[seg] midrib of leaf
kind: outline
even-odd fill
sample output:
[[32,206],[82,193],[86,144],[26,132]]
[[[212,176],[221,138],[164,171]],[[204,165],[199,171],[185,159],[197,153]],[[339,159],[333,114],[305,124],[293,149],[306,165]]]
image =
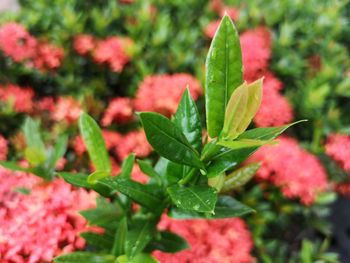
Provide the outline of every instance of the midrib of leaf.
[[197,195],[194,191],[189,188],[186,189],[191,192],[206,208],[207,206],[207,209],[210,209],[210,207],[201,199],[199,195]]
[[226,106],[228,102],[228,79],[229,65],[228,60],[229,50],[227,44],[227,27],[226,18],[225,21],[223,21],[225,24],[224,28],[225,30],[225,64],[225,101],[224,108],[223,110],[225,111]]
[[150,123],[158,129],[161,133],[165,135],[173,141],[177,142],[184,146],[185,147],[189,150],[196,154],[197,154],[195,150],[193,148],[186,144],[181,141],[178,140],[172,137],[167,133],[162,130],[157,124],[158,123],[156,123],[151,120],[150,119]]

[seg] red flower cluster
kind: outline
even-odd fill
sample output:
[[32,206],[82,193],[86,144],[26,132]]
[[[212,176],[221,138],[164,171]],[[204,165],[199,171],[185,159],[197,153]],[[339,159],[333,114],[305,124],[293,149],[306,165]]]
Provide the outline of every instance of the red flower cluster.
[[[22,263],[51,262],[53,257],[61,253],[72,251],[76,249],[82,249],[85,244],[84,240],[78,234],[87,229],[85,220],[79,215],[78,211],[94,206],[96,196],[93,192],[89,193],[83,189],[74,189],[62,180],[58,179],[49,184],[43,184],[38,177],[23,173],[16,172],[16,173],[0,168],[0,198],[1,202],[0,211],[0,261],[4,263]],[[31,191],[29,195],[21,194],[16,189],[25,188]]]
[[173,263],[181,262],[206,263],[246,263],[253,262],[253,259],[250,254],[253,247],[253,242],[249,231],[244,221],[238,218],[214,220],[174,220],[164,215],[159,225],[161,229],[169,230],[174,232],[185,238],[189,243],[191,248],[175,254],[162,253],[162,252],[157,251],[153,254],[160,262]]
[[177,107],[183,93],[186,87],[188,86],[192,97],[196,100],[202,93],[202,90],[199,82],[192,76],[183,72],[178,74],[170,75],[155,75],[146,77],[140,85],[135,98],[134,104],[136,111],[153,111],[158,112],[164,115],[169,116],[176,112]]
[[6,139],[1,135],[0,136],[0,160],[5,160],[7,159],[8,149],[8,144]]
[[121,72],[126,64],[130,61],[131,57],[130,51],[133,45],[132,40],[128,38],[116,37],[115,36],[109,37],[103,40],[97,40],[92,35],[82,34],[75,37],[73,45],[77,53],[81,55],[86,55],[91,54],[95,62],[99,64],[107,64],[113,72]]
[[258,150],[253,156],[249,158],[249,162],[262,162],[262,166],[258,171],[256,177],[261,180],[266,180],[281,188],[284,196],[288,198],[300,198],[301,202],[307,205],[309,205],[313,203],[317,194],[321,191],[325,190],[328,185],[326,172],[318,159],[313,155],[302,149],[296,140],[291,138],[281,137],[278,145],[272,146],[265,146]]
[[114,98],[109,104],[105,112],[101,121],[101,122],[103,126],[107,126],[111,125],[113,121],[115,121],[120,124],[128,123],[129,122],[133,120],[133,109],[132,100],[129,98],[124,98],[120,97],[118,98]]
[[331,134],[328,138],[325,146],[326,154],[330,156],[333,159],[341,166],[343,170],[350,174],[350,137],[349,135],[341,134]]
[[60,97],[57,102],[52,113],[52,119],[56,121],[60,121],[64,120],[68,122],[68,123],[72,123],[76,121],[79,117],[82,111],[80,103],[73,98],[71,97]]
[[11,84],[4,86],[0,86],[0,101],[8,103],[13,106],[13,109],[17,112],[25,113],[29,113],[32,111],[33,105],[34,91],[30,88],[22,88],[18,86]]
[[54,45],[42,42],[39,41],[28,32],[22,25],[13,22],[3,25],[0,29],[0,48],[3,52],[5,56],[12,58],[16,62],[26,62],[26,66],[33,66],[38,69],[42,71],[52,70],[58,68],[61,64],[64,56],[64,52],[62,48],[54,46]]

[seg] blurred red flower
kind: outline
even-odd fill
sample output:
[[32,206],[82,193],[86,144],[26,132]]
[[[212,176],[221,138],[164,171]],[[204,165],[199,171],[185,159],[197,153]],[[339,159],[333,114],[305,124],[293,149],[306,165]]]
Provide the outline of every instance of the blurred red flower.
[[15,111],[17,112],[28,113],[32,112],[33,106],[34,91],[30,88],[23,88],[16,85],[10,84],[6,86],[0,86],[0,100],[4,102],[6,102],[12,104]]
[[81,55],[85,55],[92,51],[95,47],[95,40],[93,36],[85,34],[79,34],[81,35],[77,35],[74,39],[73,46],[76,52]]
[[132,100],[129,98],[118,97],[120,98],[115,98],[111,101],[110,102],[105,112],[101,121],[102,126],[107,126],[111,125],[113,121],[116,121],[116,123],[121,124],[129,122],[133,120],[133,115]]
[[341,166],[343,170],[350,174],[350,136],[348,135],[336,133],[337,134],[332,134],[328,136],[326,145],[325,146],[325,150],[327,155],[328,155],[333,159]]

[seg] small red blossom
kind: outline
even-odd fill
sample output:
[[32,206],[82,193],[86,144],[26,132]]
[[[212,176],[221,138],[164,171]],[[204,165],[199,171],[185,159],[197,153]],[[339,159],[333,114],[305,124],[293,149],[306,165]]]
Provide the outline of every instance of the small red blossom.
[[301,202],[306,205],[311,205],[315,200],[317,193],[325,190],[328,185],[326,172],[319,160],[313,155],[301,148],[296,140],[288,137],[280,137],[278,145],[268,146],[264,146],[249,158],[248,162],[263,162],[255,177],[260,180],[268,181],[281,188],[283,195],[288,198],[300,198]]
[[93,36],[85,34],[79,34],[81,35],[77,35],[74,39],[73,46],[76,52],[80,55],[85,55],[92,51],[95,47],[95,40]]
[[111,125],[113,121],[117,121],[115,122],[118,123],[122,124],[127,123],[133,120],[133,109],[132,100],[129,98],[118,97],[120,98],[114,98],[109,104],[104,114],[101,122],[103,126],[107,126]]
[[[84,248],[85,242],[79,235],[82,231],[87,230],[86,220],[78,213],[81,210],[93,207],[95,203],[96,194],[82,189],[75,189],[61,179],[58,179],[49,184],[43,184],[41,180],[37,177],[29,174],[13,172],[0,168],[0,198],[1,202],[0,211],[0,260],[4,263],[28,263],[51,262],[56,255]],[[26,195],[15,191],[19,188],[26,188],[30,190],[30,194]]]
[[210,22],[206,27],[204,30],[205,35],[209,38],[212,39],[214,36],[220,24],[221,20],[217,20]]
[[0,160],[5,160],[7,159],[8,149],[8,143],[6,139],[1,135],[0,136]]
[[140,85],[135,98],[134,105],[135,109],[139,111],[153,111],[161,113],[164,115],[169,116],[176,112],[177,106],[186,87],[189,86],[189,90],[194,100],[195,100],[202,94],[202,90],[199,81],[192,76],[183,72],[178,74],[170,75],[155,75],[146,77]]
[[175,220],[163,215],[162,219],[159,225],[160,229],[172,231],[183,237],[189,242],[190,248],[186,250],[173,254],[157,251],[153,253],[158,260],[163,263],[193,262],[198,263],[249,263],[254,261],[250,253],[253,248],[253,243],[251,235],[246,225],[242,219],[237,218],[214,220]]
[[121,143],[123,136],[117,132],[107,130],[103,130],[102,132],[103,138],[104,139],[107,150],[114,150],[115,146],[116,148],[118,144]]
[[42,98],[36,102],[36,106],[37,110],[42,111],[54,112],[55,108],[55,101],[53,97],[44,97]]
[[116,146],[115,151],[116,155],[118,156],[120,160],[124,160],[130,153],[134,153],[139,157],[146,157],[151,153],[152,149],[147,140],[145,134],[143,130],[138,130],[140,131],[132,131],[123,136]]
[[1,101],[13,104],[13,107],[16,112],[26,113],[30,113],[31,112],[33,108],[33,104],[34,92],[31,88],[23,88],[16,85],[10,84],[6,86],[0,86],[0,101]]
[[336,192],[344,196],[345,196],[349,197],[350,195],[350,182],[346,182],[344,183],[336,184],[334,188]]
[[341,133],[336,133],[328,136],[326,145],[325,146],[325,150],[327,155],[328,155],[333,159],[341,166],[343,170],[350,174],[350,135],[340,134]]
[[20,62],[34,57],[36,53],[37,42],[35,38],[31,36],[23,26],[19,24],[14,22],[10,22],[0,27],[0,49],[3,51],[4,55],[11,57],[15,62]]
[[71,97],[60,97],[57,102],[55,108],[55,109],[52,115],[52,119],[56,121],[60,121],[64,120],[68,122],[68,123],[72,123],[76,121],[79,117],[82,111],[80,103],[73,98]]
[[62,63],[62,62],[64,55],[64,50],[60,47],[58,47],[48,43],[40,43],[37,48],[36,55],[33,62],[34,63],[34,67],[42,71],[53,70],[59,68]]
[[93,57],[96,62],[100,64],[108,64],[112,71],[117,72],[121,72],[126,64],[130,61],[131,57],[128,53],[128,50],[133,44],[131,40],[126,38],[114,37],[109,37],[108,39],[97,41],[97,46],[93,53]]

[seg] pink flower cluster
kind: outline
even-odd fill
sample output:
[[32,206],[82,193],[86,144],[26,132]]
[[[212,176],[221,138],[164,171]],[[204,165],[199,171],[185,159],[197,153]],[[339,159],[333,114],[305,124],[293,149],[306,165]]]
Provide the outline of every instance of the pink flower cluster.
[[102,119],[101,122],[103,126],[107,126],[111,125],[114,120],[118,123],[122,124],[127,123],[133,120],[133,107],[132,100],[129,98],[117,97],[119,98],[114,98],[109,104],[104,114]]
[[29,113],[31,112],[33,108],[33,104],[34,92],[31,88],[23,88],[16,85],[10,84],[9,84],[5,86],[0,86],[0,101],[7,103],[11,103],[9,104],[13,106],[14,111],[24,113]]
[[170,254],[157,251],[153,254],[161,263],[176,263],[180,262],[185,263],[209,263],[249,263],[254,261],[250,254],[253,247],[253,243],[251,235],[244,221],[238,218],[214,220],[174,220],[164,215],[159,225],[161,229],[169,230],[174,232],[185,238],[189,243],[191,248],[174,254]]
[[82,108],[79,102],[72,97],[60,97],[56,103],[57,104],[51,105],[48,107],[52,110],[52,119],[56,121],[60,121],[64,120],[68,122],[68,123],[72,123],[76,121],[79,117],[82,111]]
[[296,140],[288,137],[280,137],[278,145],[268,146],[264,146],[249,158],[248,162],[262,162],[262,166],[258,171],[256,177],[258,179],[270,182],[281,188],[283,195],[288,198],[300,198],[301,202],[306,205],[311,205],[314,201],[318,193],[326,189],[328,185],[326,172],[318,159],[313,155],[302,149]]
[[49,43],[43,42],[40,41],[30,34],[23,26],[19,24],[14,22],[10,22],[0,27],[0,50],[7,56],[11,58],[16,62],[25,62],[27,66],[32,67],[32,66],[42,71],[53,70],[58,68],[61,64],[64,56],[64,52],[62,48],[53,45]]
[[154,75],[146,77],[140,85],[137,92],[136,97],[134,101],[134,106],[137,111],[153,111],[158,112],[164,115],[169,116],[176,112],[177,107],[182,95],[184,90],[188,86],[192,97],[196,100],[202,93],[201,85],[194,77],[188,74],[184,73],[177,73],[179,74],[167,75]]
[[8,143],[6,139],[1,135],[0,136],[0,160],[5,160],[7,159],[8,149]]
[[[42,183],[39,178],[32,175],[18,172],[13,172],[0,168],[0,198],[1,202],[0,211],[0,261],[4,263],[24,263],[51,262],[54,256],[77,249],[82,249],[86,243],[78,234],[87,229],[86,222],[77,212],[94,206],[96,195],[81,189],[74,189],[62,180],[58,179],[49,184]],[[20,188],[26,188],[30,190],[30,194],[26,195],[17,191]]]
[[328,138],[325,147],[326,154],[330,156],[333,159],[341,166],[343,170],[350,174],[350,135],[340,134],[331,134]]
[[132,48],[133,44],[132,40],[128,38],[116,37],[115,36],[109,37],[103,40],[99,40],[90,35],[82,34],[75,37],[73,46],[76,52],[81,55],[86,55],[91,54],[94,61],[99,64],[105,64],[109,66],[112,71],[117,72],[121,72],[126,64],[130,61],[131,57],[130,51]]

